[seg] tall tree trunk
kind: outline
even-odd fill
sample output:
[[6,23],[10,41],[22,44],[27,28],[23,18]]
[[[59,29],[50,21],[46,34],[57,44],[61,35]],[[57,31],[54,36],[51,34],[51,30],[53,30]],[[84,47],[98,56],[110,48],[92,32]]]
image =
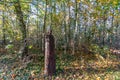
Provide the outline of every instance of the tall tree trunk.
[[66,21],[66,12],[65,7],[65,3],[63,1],[63,5],[64,9],[63,7],[64,11],[64,18],[63,22],[64,28],[64,52],[66,55],[67,45],[67,34]]
[[119,39],[118,34],[119,27],[118,29],[119,25],[118,20],[116,24],[116,28],[115,33],[116,31],[115,36],[115,41],[114,45],[115,43],[115,48],[118,49],[118,48],[119,44],[118,46],[119,42],[119,41],[118,37]]
[[53,8],[52,10],[52,0],[50,0],[51,12],[50,19],[51,21],[50,26],[50,30],[52,30],[52,16],[53,18],[52,14],[53,16],[52,12]]
[[3,18],[2,28],[3,27],[2,29],[3,35],[3,47],[6,43],[6,39],[5,34],[5,20],[4,9],[3,12],[3,16],[2,14]]
[[40,33],[39,20],[39,15],[38,17],[39,13],[38,9],[39,3],[39,1],[37,0],[37,18],[36,22],[37,28],[37,34],[36,32],[37,38],[37,45],[36,43],[37,48],[40,48]]
[[[113,23],[114,19],[114,10],[113,8],[113,13],[111,25],[112,30],[113,32],[114,25],[113,27],[114,23],[113,25],[114,21]],[[112,39],[113,33],[111,33],[110,42],[110,49],[113,45],[113,40]]]
[[69,7],[69,16],[68,29],[68,49],[70,54],[70,50],[71,46],[70,47],[71,35],[70,37],[71,33],[71,29],[70,31],[71,25],[70,14],[71,14],[70,9],[70,4]]
[[43,32],[42,45],[43,45],[42,48],[43,54],[45,51],[45,35],[46,29],[46,25],[47,13],[47,4],[48,0],[46,0],[45,11],[44,19]]
[[77,26],[77,10],[78,12],[77,7],[77,0],[75,0],[75,21],[74,26],[75,26],[74,31],[73,35],[74,33],[73,38],[73,48],[72,53],[74,56],[75,52],[75,48],[76,42],[75,38],[76,38]]
[[17,18],[19,22],[20,29],[22,33],[22,45],[20,51],[22,55],[22,59],[26,56],[28,55],[28,51],[27,42],[27,38],[26,40],[27,36],[27,35],[26,31],[27,33],[25,22],[23,18],[23,13],[21,9],[20,1],[18,0],[14,2],[15,11],[17,16]]
[[104,20],[103,24],[104,22],[103,26],[104,24],[103,29],[103,37],[102,46],[106,45],[105,44],[105,34],[106,36],[104,28],[105,30],[106,27],[106,16],[105,15],[107,12],[105,10],[104,15]]
[[5,22],[5,13],[6,7],[5,0],[4,1],[4,9],[2,13],[2,22],[3,20],[2,25],[3,29],[2,27],[3,37],[3,41],[2,39],[3,43],[3,46],[5,46],[6,42],[6,35]]

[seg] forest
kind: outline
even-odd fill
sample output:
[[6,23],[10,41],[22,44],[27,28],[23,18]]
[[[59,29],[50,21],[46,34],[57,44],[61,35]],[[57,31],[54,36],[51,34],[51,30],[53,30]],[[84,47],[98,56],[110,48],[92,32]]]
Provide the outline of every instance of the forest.
[[120,22],[120,0],[0,0],[0,80],[120,80]]

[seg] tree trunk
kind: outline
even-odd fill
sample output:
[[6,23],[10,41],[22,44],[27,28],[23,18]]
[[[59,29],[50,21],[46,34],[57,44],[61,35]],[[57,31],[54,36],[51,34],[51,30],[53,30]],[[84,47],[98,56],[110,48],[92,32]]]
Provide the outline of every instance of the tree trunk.
[[45,52],[45,44],[44,46],[45,42],[45,35],[46,29],[46,25],[47,13],[47,3],[48,5],[47,1],[49,0],[46,0],[45,10],[44,21],[43,28],[43,32],[42,37],[43,35],[42,42],[42,50],[44,54]]
[[45,37],[45,70],[44,71],[45,75],[52,76],[54,73],[55,75],[55,68],[56,70],[55,65],[55,57],[54,48],[55,46],[54,41],[54,37],[50,31]]
[[15,1],[14,5],[16,14],[17,16],[17,18],[19,22],[20,29],[22,33],[22,45],[20,51],[22,55],[22,59],[26,56],[28,55],[28,51],[27,42],[26,37],[27,39],[26,27],[25,22],[23,18],[23,13],[21,9],[20,1],[18,0],[16,1]]
[[64,28],[64,54],[66,54],[67,50],[67,30],[66,19],[65,21],[66,17],[66,13],[65,6],[66,6],[64,2],[63,3],[64,9],[63,7],[64,14],[64,18],[63,22]]
[[3,47],[6,43],[6,39],[5,35],[6,37],[5,32],[5,19],[4,10],[3,13],[3,21],[2,26],[3,26],[2,30],[3,34],[3,41],[2,39],[3,43]]
[[4,47],[6,44],[6,34],[5,21],[5,17],[6,5],[5,0],[4,1],[4,9],[2,13],[2,22],[3,20],[2,25],[3,38],[2,43]]
[[104,19],[103,26],[104,24],[103,31],[103,35],[102,46],[106,45],[105,44],[105,39],[106,31],[104,30],[106,27],[106,18],[105,14],[107,14],[107,11],[105,11],[104,14]]
[[77,11],[78,11],[77,8],[77,0],[75,0],[75,21],[74,26],[75,26],[74,31],[73,35],[74,33],[73,38],[73,48],[72,53],[74,56],[75,52],[76,40],[75,41],[77,29],[77,14],[78,16]]
[[69,43],[70,43],[71,39],[71,28],[70,30],[71,26],[71,22],[70,17],[71,19],[70,14],[71,14],[70,9],[70,5],[69,8],[69,20],[68,24],[69,22],[68,27],[68,44],[67,42],[68,46],[68,49],[70,54],[70,49],[71,47]]
[[40,38],[40,34],[39,21],[39,15],[38,17],[39,13],[38,9],[39,1],[37,0],[37,8],[36,6],[37,12],[37,20],[36,20],[37,32],[36,37],[37,35],[37,45],[36,43],[37,48],[40,48],[40,40],[39,36]]
[[[113,33],[111,33],[110,42],[109,41],[110,45],[110,48],[114,47],[113,46],[113,40],[112,39]],[[114,28],[114,14],[112,17],[111,26],[113,32],[114,30],[113,31]],[[113,15],[114,13],[114,8],[113,10]]]
[[50,26],[50,30],[52,30],[52,25],[53,21],[51,20],[53,20],[53,16],[51,15],[53,15],[52,10],[53,12],[52,5],[52,0],[50,0],[51,12],[50,19],[51,21]]

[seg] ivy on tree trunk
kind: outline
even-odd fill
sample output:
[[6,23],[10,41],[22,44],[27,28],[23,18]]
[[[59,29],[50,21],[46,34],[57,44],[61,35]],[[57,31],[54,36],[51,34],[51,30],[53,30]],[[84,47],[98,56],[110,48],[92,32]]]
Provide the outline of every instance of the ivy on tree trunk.
[[19,49],[23,51],[21,51],[22,57],[22,59],[26,56],[28,55],[28,51],[27,42],[27,38],[26,40],[27,36],[27,35],[26,31],[27,33],[26,28],[25,22],[23,18],[23,13],[21,9],[20,1],[18,0],[14,2],[15,11],[17,16],[17,18],[19,22],[20,29],[22,33],[22,47],[21,48],[23,49]]

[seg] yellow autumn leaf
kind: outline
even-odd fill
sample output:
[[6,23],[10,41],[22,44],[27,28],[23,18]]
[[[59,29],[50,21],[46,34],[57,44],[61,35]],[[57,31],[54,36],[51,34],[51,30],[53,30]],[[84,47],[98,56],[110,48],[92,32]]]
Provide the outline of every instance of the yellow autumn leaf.
[[105,78],[104,80],[109,80],[109,78]]
[[30,45],[29,48],[30,49],[34,46]]
[[77,0],[77,1],[79,4],[81,0]]
[[89,76],[87,76],[83,79],[85,80],[89,80]]
[[0,22],[1,25],[3,23],[1,19]]
[[118,4],[117,1],[113,1],[113,4],[116,5]]
[[67,6],[68,5],[69,6],[73,6],[74,3],[72,2],[68,2]]
[[101,80],[100,77],[97,77],[96,80]]
[[35,75],[35,71],[33,71],[35,70],[31,71],[31,76],[34,77]]
[[1,6],[0,5],[0,10],[6,11],[5,10],[5,8]]
[[18,36],[17,35],[16,40],[20,41],[18,40],[21,40],[21,38],[22,37]]

